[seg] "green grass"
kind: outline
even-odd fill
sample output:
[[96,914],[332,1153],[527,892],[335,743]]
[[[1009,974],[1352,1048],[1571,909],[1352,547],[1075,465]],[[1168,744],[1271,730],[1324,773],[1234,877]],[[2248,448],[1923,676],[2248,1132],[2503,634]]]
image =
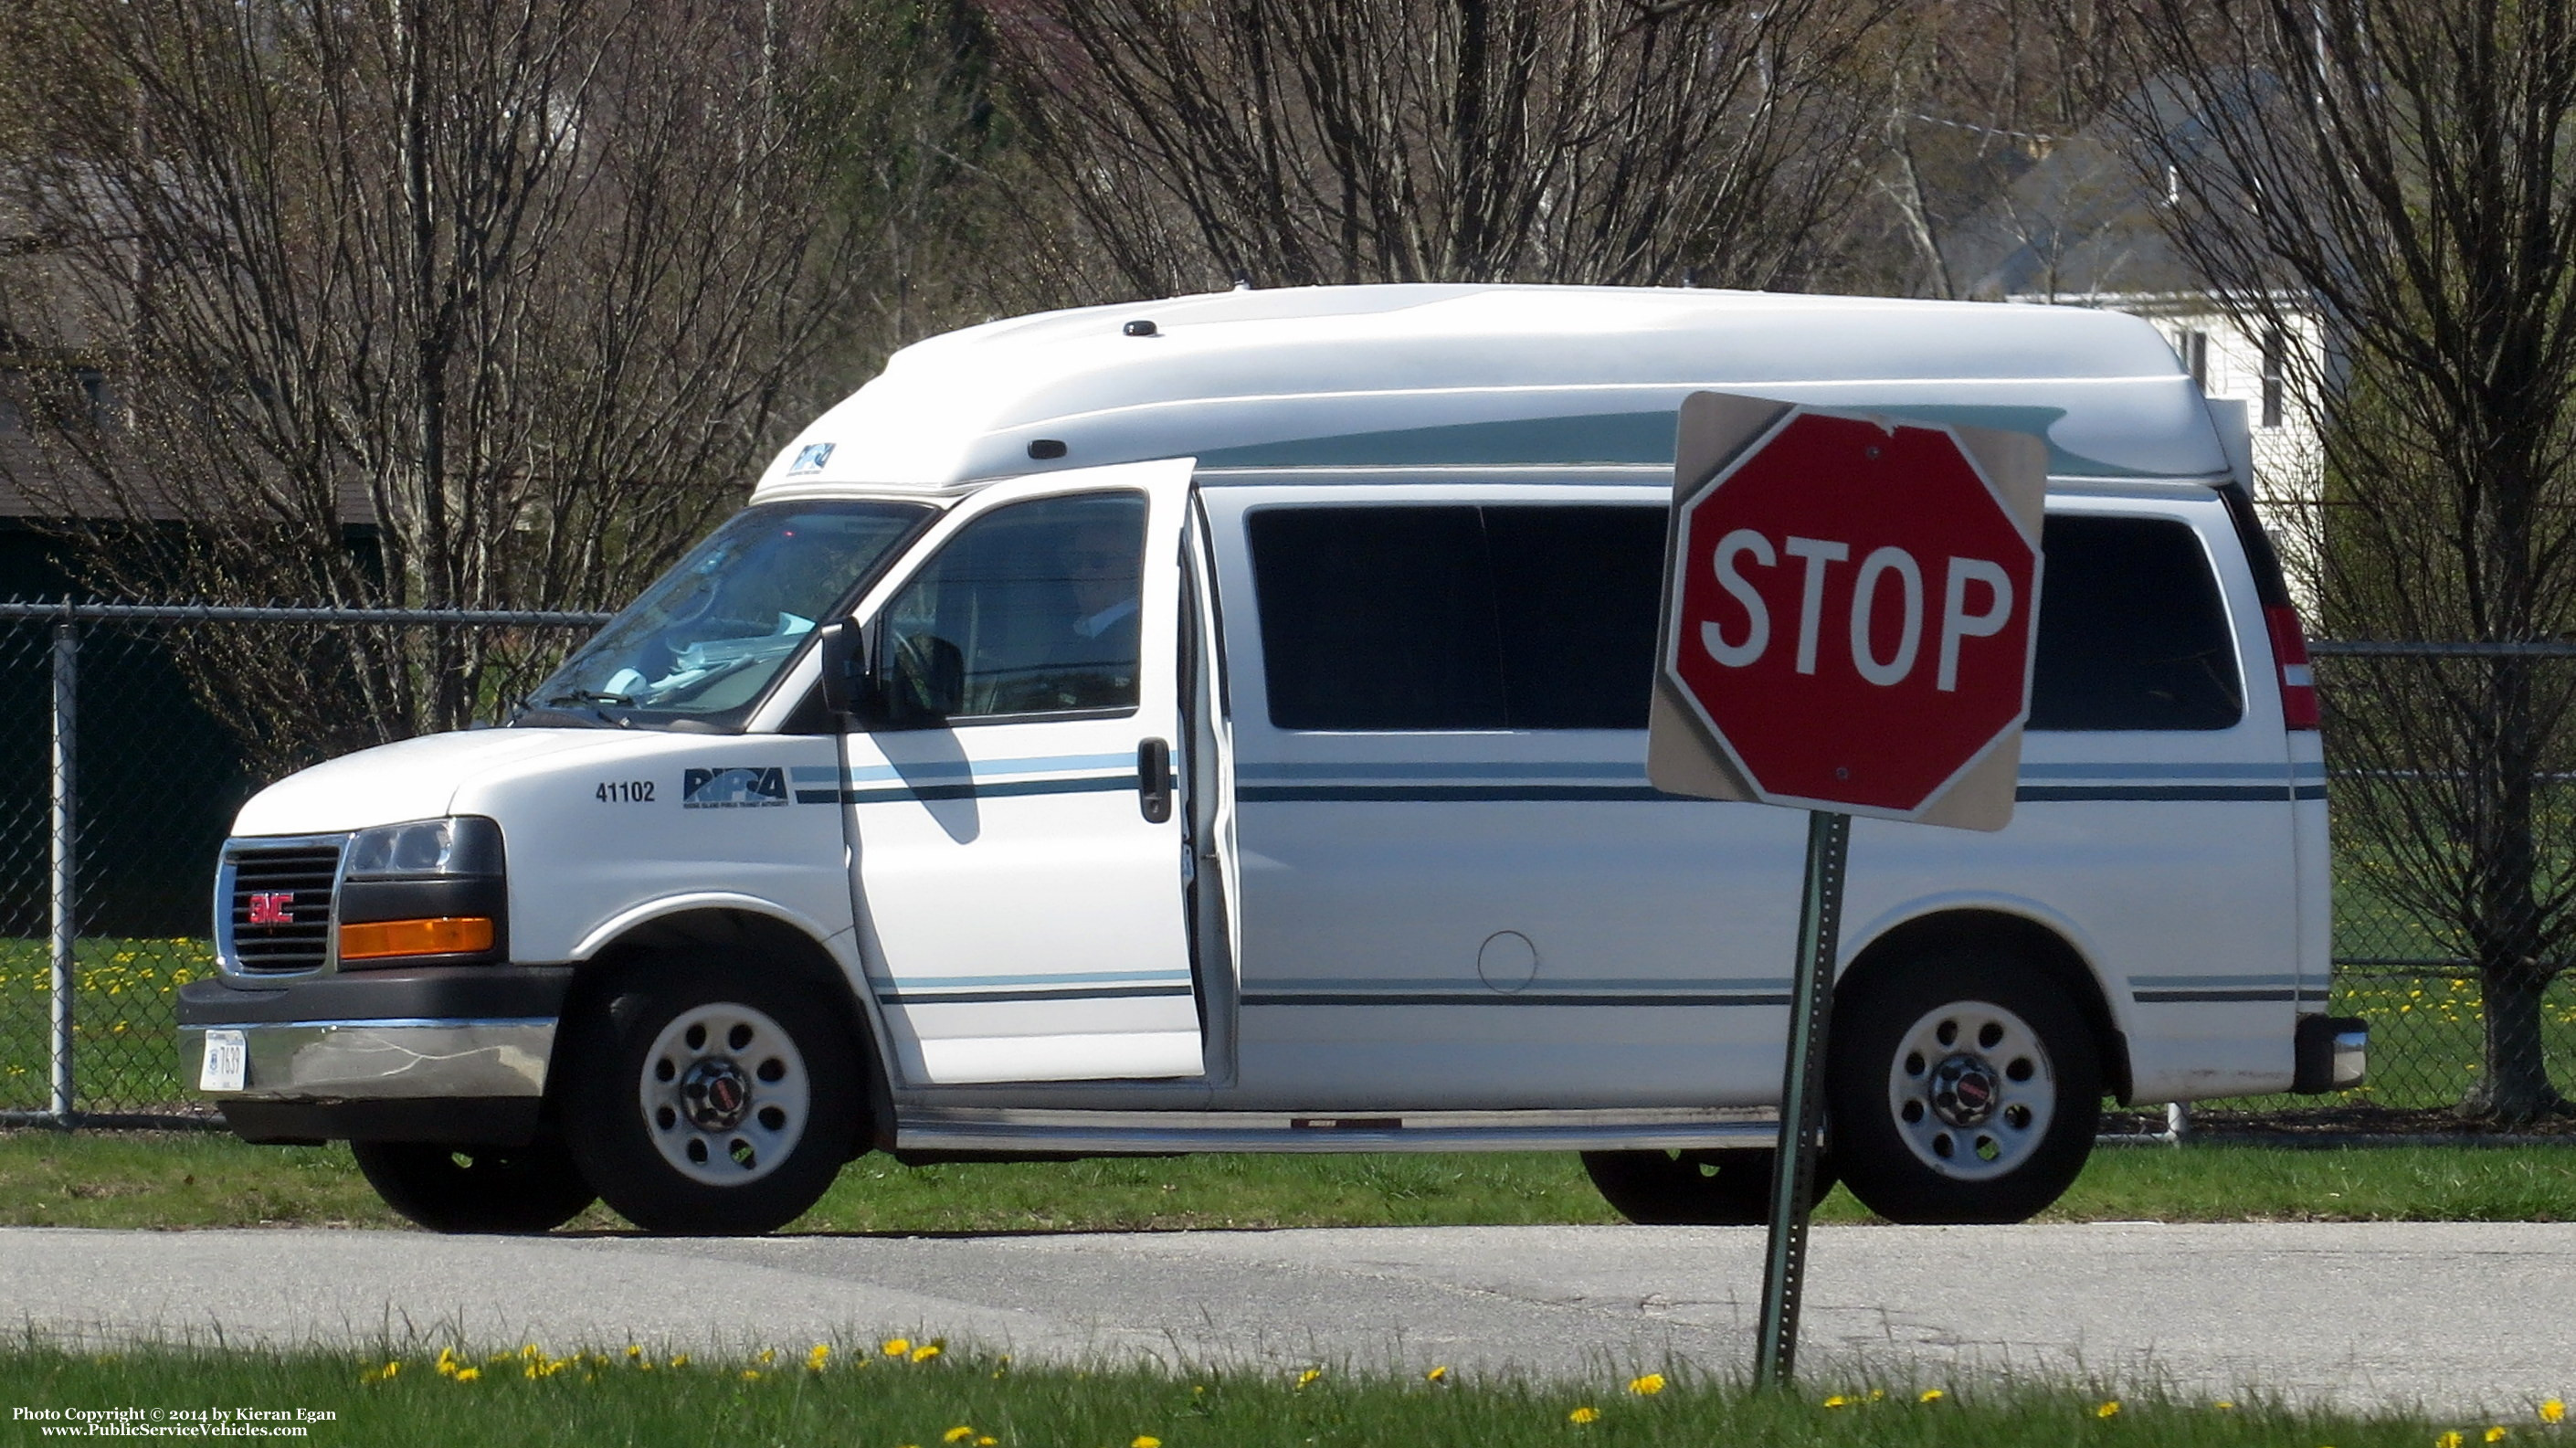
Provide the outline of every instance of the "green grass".
[[[834,1232],[1079,1231],[1617,1222],[1571,1155],[1530,1153],[1324,1156],[1209,1155],[1179,1158],[906,1167],[878,1155],[852,1163],[820,1204],[791,1230]],[[2196,1143],[2192,1146],[2103,1148],[2045,1221],[2576,1220],[2576,1147],[2285,1149]],[[251,1147],[226,1136],[177,1133],[27,1133],[0,1134],[0,1225],[142,1228],[283,1225],[401,1226],[366,1187],[345,1147]],[[1821,1222],[1871,1221],[1849,1194],[1838,1189],[1818,1210]],[[576,1229],[623,1230],[615,1215],[595,1206]]]
[[[471,1446],[497,1443],[849,1445],[866,1448],[963,1444],[971,1448],[1168,1448],[1407,1444],[1515,1448],[1519,1445],[1959,1445],[1963,1448],[2309,1448],[2426,1448],[2447,1432],[2479,1445],[2493,1424],[2392,1414],[2364,1416],[2162,1396],[2113,1398],[2075,1388],[2028,1385],[1808,1383],[1787,1392],[1754,1391],[1667,1366],[1651,1393],[1635,1366],[1603,1364],[1590,1381],[1465,1380],[1298,1370],[1021,1367],[962,1349],[917,1362],[865,1341],[841,1344],[810,1368],[806,1344],[778,1344],[775,1355],[675,1363],[661,1351],[631,1358],[622,1344],[451,1358],[443,1373],[435,1354],[154,1350],[84,1353],[31,1344],[0,1352],[0,1396],[13,1406],[202,1413],[214,1408],[308,1414],[310,1442]],[[2512,1416],[2512,1441],[2561,1448],[2576,1434],[2541,1421],[2537,1404]],[[42,1441],[33,1423],[16,1422],[16,1441]]]
[[[145,1113],[190,1111],[200,1108],[182,1072],[175,1029],[176,991],[182,984],[217,973],[211,942],[202,939],[81,938],[75,943],[74,1052],[78,1098],[85,1109]],[[42,1109],[48,1104],[50,1084],[51,947],[43,940],[0,939],[0,1109]]]

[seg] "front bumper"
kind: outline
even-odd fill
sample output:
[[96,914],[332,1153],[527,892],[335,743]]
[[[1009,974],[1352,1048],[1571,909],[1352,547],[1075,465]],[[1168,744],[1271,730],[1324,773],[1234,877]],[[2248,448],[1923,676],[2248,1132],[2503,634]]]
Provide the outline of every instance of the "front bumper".
[[346,973],[267,986],[229,979],[195,982],[182,988],[178,1009],[183,1070],[197,1071],[209,1031],[239,1031],[246,1055],[240,1089],[200,1091],[223,1106],[228,1124],[250,1140],[354,1139],[474,1142],[524,1140],[537,1126],[558,1020],[572,976],[571,966],[470,966]]

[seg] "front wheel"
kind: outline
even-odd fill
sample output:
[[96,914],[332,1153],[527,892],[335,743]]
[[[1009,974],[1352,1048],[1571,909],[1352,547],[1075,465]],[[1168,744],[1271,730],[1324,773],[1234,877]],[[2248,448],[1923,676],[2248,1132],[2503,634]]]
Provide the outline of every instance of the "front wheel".
[[514,1147],[393,1142],[355,1142],[350,1145],[362,1174],[389,1207],[420,1226],[444,1233],[533,1234],[548,1232],[581,1214],[596,1198],[561,1140],[547,1135]]
[[1899,1223],[2008,1223],[2026,1220],[2054,1202],[2082,1171],[2098,1127],[2102,1085],[2092,1034],[2068,994],[2040,969],[2005,957],[1945,954],[1907,961],[1853,983],[1837,1001],[1828,1066],[1829,1130],[1842,1180],[1863,1205]]
[[770,1232],[802,1215],[827,1190],[850,1153],[862,1104],[857,1055],[835,1003],[811,984],[698,970],[680,962],[655,962],[630,970],[570,1020],[572,1069],[564,1102],[569,1134],[585,1174],[611,1206],[648,1232],[745,1236]]

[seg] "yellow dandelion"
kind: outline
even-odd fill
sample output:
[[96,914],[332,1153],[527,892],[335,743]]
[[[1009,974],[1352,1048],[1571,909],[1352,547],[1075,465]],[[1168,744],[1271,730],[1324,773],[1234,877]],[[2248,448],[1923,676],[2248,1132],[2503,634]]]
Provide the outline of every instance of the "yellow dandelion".
[[1946,1395],[1944,1390],[1938,1388],[1926,1389],[1918,1395],[1917,1403],[1928,1404],[1942,1400]]
[[1851,1399],[1839,1394],[1829,1396],[1823,1400],[1822,1406],[1828,1409],[1839,1409],[1849,1405]]
[[2463,1448],[2464,1435],[2455,1429],[2439,1435],[2435,1440],[2435,1448]]
[[970,1441],[976,1437],[976,1431],[972,1426],[962,1424],[951,1428],[943,1434],[943,1441],[952,1444]]
[[1436,1365],[1425,1373],[1426,1380],[1436,1384],[1448,1382],[1451,1370],[1445,1365]]
[[377,1383],[392,1379],[398,1375],[401,1365],[399,1361],[389,1361],[378,1367],[370,1369],[361,1376],[362,1383]]
[[2551,1398],[2541,1403],[2536,1410],[2537,1415],[2543,1423],[2558,1424],[2564,1421],[2566,1416],[2566,1405],[2561,1399]]
[[1303,1390],[1321,1378],[1323,1374],[1321,1368],[1308,1368],[1300,1373],[1296,1383],[1296,1389]]
[[2095,1410],[2095,1414],[2098,1419],[2108,1419],[2117,1415],[2121,1410],[2121,1403],[2117,1400],[2108,1400],[2099,1404]]
[[1648,1373],[1631,1379],[1627,1386],[1630,1393],[1642,1396],[1650,1396],[1660,1393],[1667,1386],[1665,1377],[1659,1373]]
[[776,1353],[774,1348],[764,1348],[757,1356],[757,1361],[764,1366],[773,1365],[775,1361]]
[[684,1353],[673,1356],[669,1361],[669,1366],[674,1369],[685,1368],[691,1361],[689,1354]]
[[461,1383],[470,1383],[478,1380],[481,1375],[481,1368],[468,1366],[457,1369],[452,1374],[454,1381]]
[[756,1369],[744,1369],[739,1376],[746,1381],[757,1381],[762,1377],[762,1373]]
[[827,1365],[831,1352],[830,1345],[817,1343],[810,1348],[806,1358],[806,1365],[810,1371],[821,1372]]
[[626,1349],[625,1355],[630,1361],[640,1359],[644,1353],[640,1345],[630,1343]]
[[933,1342],[915,1347],[909,1355],[909,1361],[916,1363],[922,1363],[930,1361],[940,1356],[944,1350],[941,1344]]
[[880,1345],[882,1354],[889,1357],[900,1357],[908,1355],[912,1347],[910,1339],[896,1337],[884,1340]]
[[1158,1437],[1148,1434],[1141,1434],[1134,1437],[1131,1441],[1130,1448],[1162,1448],[1162,1442]]
[[975,1448],[995,1448],[999,1441],[996,1437],[989,1435],[979,1435],[975,1440]]
[[2491,1444],[2499,1442],[2509,1436],[2509,1430],[2502,1425],[2492,1425],[2484,1434],[2484,1442]]
[[532,1342],[523,1345],[519,1352],[519,1356],[524,1360],[533,1360],[542,1359],[544,1354],[539,1345]]
[[1873,1402],[1885,1400],[1886,1395],[1885,1390],[1873,1388],[1868,1395],[1868,1400]]
[[2237,1405],[2233,1400],[2218,1400],[2213,1406],[2219,1411],[2232,1411],[2236,1409]]
[[1600,1416],[1597,1408],[1587,1405],[1574,1408],[1568,1415],[1568,1420],[1575,1425],[1587,1425],[1598,1420]]

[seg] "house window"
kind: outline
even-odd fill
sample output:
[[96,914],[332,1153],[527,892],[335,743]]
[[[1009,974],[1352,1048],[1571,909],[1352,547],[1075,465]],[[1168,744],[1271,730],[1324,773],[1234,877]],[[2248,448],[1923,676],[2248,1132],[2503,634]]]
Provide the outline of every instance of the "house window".
[[2182,335],[2181,352],[2186,371],[2196,386],[2206,392],[2208,385],[2208,333],[2198,330],[2187,330]]
[[2262,345],[2261,370],[2261,425],[2268,429],[2283,426],[2283,417],[2287,340],[2285,333],[2279,328],[2266,330]]

